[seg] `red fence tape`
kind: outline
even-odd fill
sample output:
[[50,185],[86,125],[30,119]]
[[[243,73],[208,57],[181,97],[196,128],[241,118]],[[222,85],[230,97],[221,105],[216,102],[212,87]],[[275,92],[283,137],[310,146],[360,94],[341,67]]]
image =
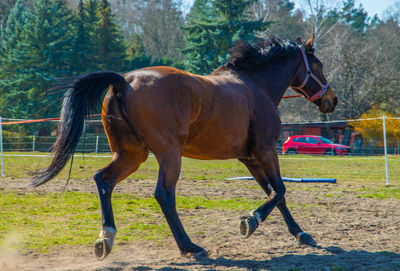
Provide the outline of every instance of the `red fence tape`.
[[38,119],[30,120],[18,121],[4,122],[0,123],[0,125],[7,125],[16,124],[27,123],[42,122],[49,121],[60,120],[60,118],[50,118],[46,119]]
[[[0,125],[8,125],[15,124],[32,123],[41,122],[52,121],[56,121],[60,120],[59,116],[58,118],[52,118],[40,119],[26,120],[18,121],[4,122],[0,123]],[[100,114],[96,114],[94,115],[90,115],[86,117],[100,116]]]

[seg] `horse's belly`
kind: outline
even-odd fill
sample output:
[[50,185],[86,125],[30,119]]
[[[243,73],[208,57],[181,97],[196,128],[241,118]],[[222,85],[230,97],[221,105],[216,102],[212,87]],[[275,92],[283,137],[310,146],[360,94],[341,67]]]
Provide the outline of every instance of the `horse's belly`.
[[214,129],[200,133],[192,137],[189,133],[188,140],[184,143],[183,156],[191,158],[207,160],[220,159],[226,159],[241,158],[249,156],[249,153],[247,141],[247,129],[240,129],[236,131],[225,131],[214,127]]
[[185,146],[185,147],[182,153],[182,156],[195,159],[206,160],[221,160],[232,159],[245,158],[250,156],[250,153],[243,150],[235,150],[228,152],[224,151],[220,152],[213,151],[207,152],[203,150],[205,149],[194,148]]

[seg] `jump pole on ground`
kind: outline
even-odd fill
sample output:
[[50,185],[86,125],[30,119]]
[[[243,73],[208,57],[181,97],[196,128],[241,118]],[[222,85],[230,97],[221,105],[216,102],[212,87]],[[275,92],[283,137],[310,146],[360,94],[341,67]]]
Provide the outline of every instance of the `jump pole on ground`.
[[[336,183],[336,179],[332,178],[294,178],[282,177],[282,180],[286,182],[308,183]],[[226,180],[254,180],[254,177],[232,177],[230,178],[226,178]]]

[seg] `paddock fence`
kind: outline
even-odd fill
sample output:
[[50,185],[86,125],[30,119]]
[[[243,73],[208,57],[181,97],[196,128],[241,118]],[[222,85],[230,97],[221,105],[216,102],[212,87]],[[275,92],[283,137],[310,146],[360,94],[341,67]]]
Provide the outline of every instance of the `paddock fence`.
[[[315,122],[283,123],[279,140],[277,142],[277,149],[280,154],[289,154],[283,153],[285,141],[292,136],[305,135],[320,136],[330,140],[332,144],[330,149],[325,148],[321,153],[317,153],[313,148],[320,148],[320,146],[309,144],[309,154],[337,155],[340,148],[337,144],[345,145],[347,151],[345,155],[368,157],[372,159],[385,159],[386,183],[389,184],[389,170],[387,161],[389,156],[396,156],[400,155],[400,118],[382,116],[377,118]],[[4,153],[17,152],[51,152],[52,146],[56,140],[56,136],[58,120],[57,118],[38,120],[26,120],[4,119],[0,118],[1,173],[4,177]],[[76,149],[76,153],[110,153],[109,145],[100,120],[90,120],[86,120],[83,133]],[[297,155],[292,155],[291,158],[296,159]]]

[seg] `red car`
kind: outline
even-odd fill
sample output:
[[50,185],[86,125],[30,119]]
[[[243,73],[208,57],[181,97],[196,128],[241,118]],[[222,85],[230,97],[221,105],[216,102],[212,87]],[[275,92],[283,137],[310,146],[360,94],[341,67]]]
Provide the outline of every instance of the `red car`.
[[327,138],[321,136],[307,135],[300,135],[296,136],[291,136],[283,143],[282,154],[305,154],[328,155],[348,155],[351,150],[349,146],[339,144],[335,144]]

